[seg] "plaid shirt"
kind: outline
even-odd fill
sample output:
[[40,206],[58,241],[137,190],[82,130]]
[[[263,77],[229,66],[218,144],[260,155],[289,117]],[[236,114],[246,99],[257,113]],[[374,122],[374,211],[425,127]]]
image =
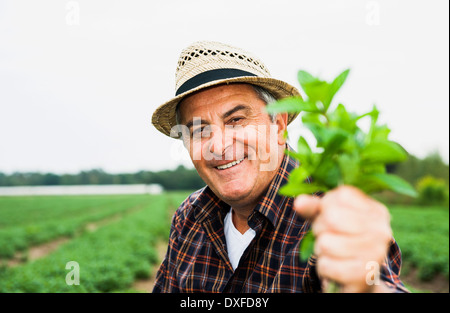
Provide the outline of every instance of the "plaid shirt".
[[[167,254],[158,272],[153,292],[308,292],[321,292],[321,286],[315,270],[316,257],[311,257],[307,263],[299,259],[299,243],[310,227],[310,221],[301,218],[293,209],[293,198],[283,196],[278,193],[279,188],[287,182],[288,175],[299,163],[286,155],[277,173],[264,196],[248,219],[249,226],[255,230],[256,236],[244,252],[238,266],[234,272],[228,257],[224,228],[224,218],[231,208],[216,196],[207,186],[189,196],[180,206],[173,217]],[[401,263],[401,254],[397,245],[393,239],[388,255],[381,269],[381,279],[397,291],[406,291],[399,278]]]

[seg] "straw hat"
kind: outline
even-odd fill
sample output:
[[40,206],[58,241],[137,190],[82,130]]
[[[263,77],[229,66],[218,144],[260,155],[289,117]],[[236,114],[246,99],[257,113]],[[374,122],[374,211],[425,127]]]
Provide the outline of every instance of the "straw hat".
[[[294,87],[282,81],[271,78],[269,71],[261,61],[255,56],[241,49],[217,42],[204,41],[194,43],[182,51],[178,62],[178,66],[176,70],[176,76],[175,97],[157,108],[153,114],[152,119],[152,123],[159,131],[170,137],[171,128],[177,124],[176,119],[176,108],[179,102],[185,97],[205,88],[218,85],[234,83],[246,83],[263,87],[268,91],[277,99],[293,96],[300,96],[298,90]],[[288,119],[288,124],[293,121],[298,114],[289,114]]]

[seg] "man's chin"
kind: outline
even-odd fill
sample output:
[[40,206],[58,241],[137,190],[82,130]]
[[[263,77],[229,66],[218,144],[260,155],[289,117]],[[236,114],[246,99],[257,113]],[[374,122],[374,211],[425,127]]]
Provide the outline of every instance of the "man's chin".
[[231,202],[240,201],[247,198],[250,194],[250,190],[247,190],[247,188],[243,188],[243,186],[227,186],[229,187],[221,188],[219,187],[215,192],[218,197],[222,200],[226,202]]

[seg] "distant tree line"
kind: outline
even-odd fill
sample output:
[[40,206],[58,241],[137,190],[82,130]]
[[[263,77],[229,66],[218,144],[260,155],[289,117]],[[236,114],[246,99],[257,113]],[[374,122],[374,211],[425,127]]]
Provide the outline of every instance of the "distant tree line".
[[407,161],[400,163],[388,166],[388,172],[396,174],[403,178],[414,186],[418,192],[418,196],[416,199],[409,197],[400,195],[387,191],[375,196],[384,203],[395,204],[415,204],[428,206],[433,205],[448,206],[449,200],[449,165],[443,162],[441,156],[437,153],[430,153],[427,157],[420,159],[412,155],[410,155]]
[[[0,186],[25,186],[48,185],[75,185],[98,184],[160,184],[165,190],[195,190],[203,187],[205,184],[198,174],[195,169],[188,169],[181,165],[174,170],[167,170],[155,172],[149,171],[140,171],[136,173],[112,174],[104,172],[102,169],[94,169],[87,171],[82,171],[77,174],[63,174],[59,175],[51,173],[20,173],[18,172],[8,175],[0,173]],[[449,165],[444,162],[438,153],[433,153],[422,159],[418,158],[412,155],[405,162],[388,166],[388,172],[394,173],[402,177],[415,186],[420,179],[426,176],[430,176],[444,180],[447,186],[449,182]]]
[[140,171],[136,173],[112,174],[104,172],[102,169],[94,169],[87,171],[82,171],[77,174],[65,174],[59,175],[51,173],[22,173],[16,172],[10,175],[0,174],[0,186],[38,186],[63,185],[116,184],[160,184],[165,190],[190,190],[202,188],[205,184],[198,174],[195,169],[188,169],[181,165],[174,170],[167,170],[155,172],[149,171]]
[[392,165],[388,167],[388,171],[390,171],[398,175],[403,178],[407,181],[414,185],[422,178],[426,176],[431,176],[445,181],[448,186],[449,182],[449,165],[444,162],[438,152],[433,152],[424,158],[420,159],[412,155],[404,162]]

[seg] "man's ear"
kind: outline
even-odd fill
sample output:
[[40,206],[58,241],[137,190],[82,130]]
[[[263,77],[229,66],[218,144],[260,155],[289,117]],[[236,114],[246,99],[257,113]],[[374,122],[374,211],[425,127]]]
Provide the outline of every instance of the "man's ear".
[[278,113],[276,119],[276,123],[278,127],[278,135],[277,133],[278,139],[278,143],[279,145],[283,145],[286,143],[287,139],[285,135],[286,130],[287,132],[287,128],[288,114],[286,113]]

